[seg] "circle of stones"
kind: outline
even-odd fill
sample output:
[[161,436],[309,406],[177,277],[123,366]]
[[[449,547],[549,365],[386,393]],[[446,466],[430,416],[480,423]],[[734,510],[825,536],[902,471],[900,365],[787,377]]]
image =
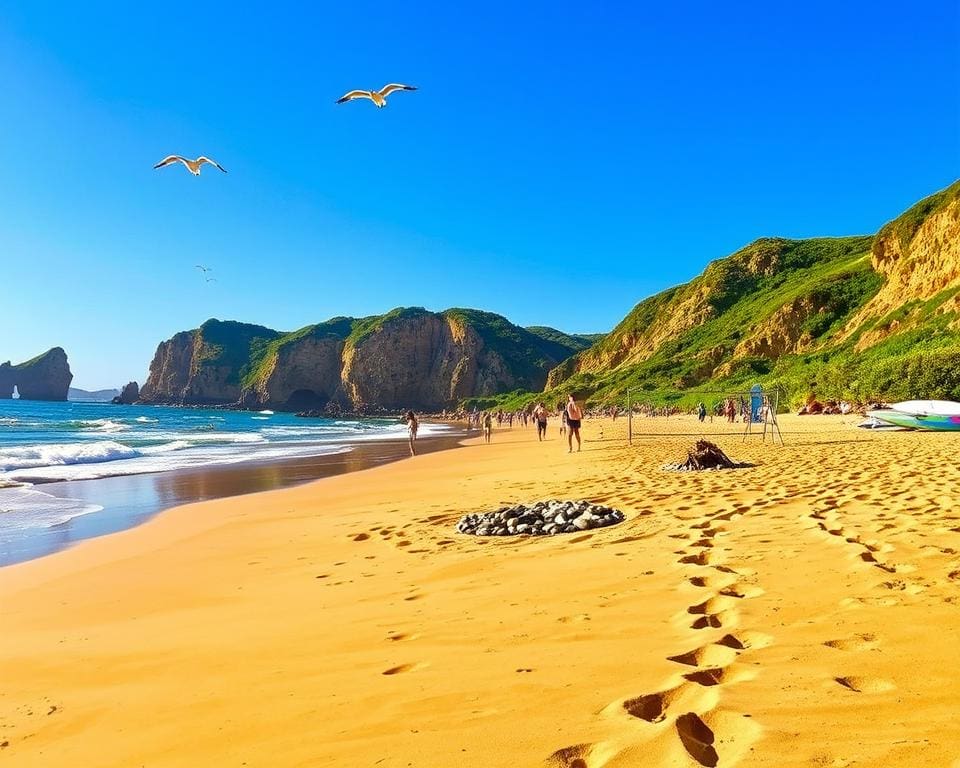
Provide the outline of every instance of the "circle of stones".
[[625,515],[620,511],[606,506],[583,501],[565,500],[549,500],[527,505],[504,506],[495,511],[465,515],[456,524],[457,531],[461,533],[482,536],[535,535],[553,535],[565,533],[575,533],[616,524],[624,521]]

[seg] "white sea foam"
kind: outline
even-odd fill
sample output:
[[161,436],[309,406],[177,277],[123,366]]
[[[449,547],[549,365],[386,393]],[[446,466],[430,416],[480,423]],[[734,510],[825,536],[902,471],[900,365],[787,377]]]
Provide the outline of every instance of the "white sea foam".
[[110,441],[92,443],[54,444],[33,446],[0,448],[0,472],[30,468],[104,462],[132,458],[139,455],[138,450]]
[[0,419],[0,425],[10,425],[18,423],[18,419],[10,417],[4,417]]
[[157,423],[160,421],[157,419],[155,419],[144,416],[140,416],[133,419],[137,422],[142,423]]
[[112,476],[162,472],[201,467],[324,455],[349,451],[350,447],[335,443],[317,444],[295,443],[271,444],[263,442],[240,449],[235,445],[194,445],[189,439],[138,449],[125,449],[131,452],[129,456],[105,461],[67,464],[33,465],[0,472],[0,481],[41,482],[93,479]]
[[0,490],[0,543],[11,541],[16,537],[15,533],[31,528],[47,528],[64,523],[79,516],[102,510],[102,506],[74,499],[62,498],[45,493],[32,487],[18,487]]
[[75,423],[84,430],[109,433],[121,432],[130,429],[129,425],[117,422],[110,419],[97,419],[93,420],[80,420]]

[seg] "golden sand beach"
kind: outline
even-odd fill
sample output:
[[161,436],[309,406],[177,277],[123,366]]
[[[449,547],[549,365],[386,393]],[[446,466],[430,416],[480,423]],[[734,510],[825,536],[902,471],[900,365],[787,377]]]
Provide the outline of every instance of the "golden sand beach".
[[[60,767],[287,766],[580,766],[952,766],[960,756],[960,660],[960,481],[955,436],[942,433],[871,433],[855,429],[855,417],[783,417],[784,448],[741,439],[741,427],[682,418],[637,420],[634,446],[626,445],[624,420],[584,423],[584,452],[568,456],[552,422],[548,442],[538,443],[533,429],[497,431],[490,446],[471,439],[462,447],[284,490],[176,508],[137,528],[0,571],[0,765]],[[579,534],[537,538],[462,536],[453,529],[461,514],[547,498],[583,498],[614,506],[628,515],[623,524]],[[702,432],[751,469],[696,474],[663,472]]]

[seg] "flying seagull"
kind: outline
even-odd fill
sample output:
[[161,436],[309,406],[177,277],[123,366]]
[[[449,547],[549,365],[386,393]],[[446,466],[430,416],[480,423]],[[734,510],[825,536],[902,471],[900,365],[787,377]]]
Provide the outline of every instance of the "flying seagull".
[[206,282],[208,283],[213,282],[217,282],[216,278],[206,278]]
[[335,102],[339,104],[352,100],[365,98],[370,99],[379,108],[386,107],[386,97],[392,93],[399,90],[412,91],[417,90],[417,87],[396,83],[386,85],[378,91],[354,90],[349,92]]
[[213,160],[203,156],[198,157],[195,161],[176,155],[169,155],[153,167],[156,169],[167,166],[177,162],[181,163],[194,175],[199,176],[202,164],[208,163],[214,166],[226,174],[225,169]]
[[213,271],[213,269],[205,266],[203,265],[198,265],[200,264],[194,266],[200,270],[204,273],[211,271]]

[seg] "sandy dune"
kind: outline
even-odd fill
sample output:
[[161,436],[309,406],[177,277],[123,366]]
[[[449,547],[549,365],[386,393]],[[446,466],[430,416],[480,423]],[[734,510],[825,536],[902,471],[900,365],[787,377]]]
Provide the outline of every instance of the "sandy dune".
[[[854,429],[855,418],[786,418],[782,421],[786,448],[741,441],[739,425],[698,424],[694,419],[638,420],[635,446],[623,442],[624,422],[585,422],[583,454],[567,455],[551,422],[551,440],[540,445],[533,430],[498,431],[491,446],[476,444],[288,490],[182,507],[143,526],[0,572],[0,763],[6,766],[579,766],[952,766],[960,756],[960,491],[957,437],[948,434],[870,433]],[[585,498],[623,509],[628,521],[606,529],[543,539],[481,539],[456,535],[452,525],[462,513],[542,498]],[[662,472],[703,431],[751,469],[699,474]]]

